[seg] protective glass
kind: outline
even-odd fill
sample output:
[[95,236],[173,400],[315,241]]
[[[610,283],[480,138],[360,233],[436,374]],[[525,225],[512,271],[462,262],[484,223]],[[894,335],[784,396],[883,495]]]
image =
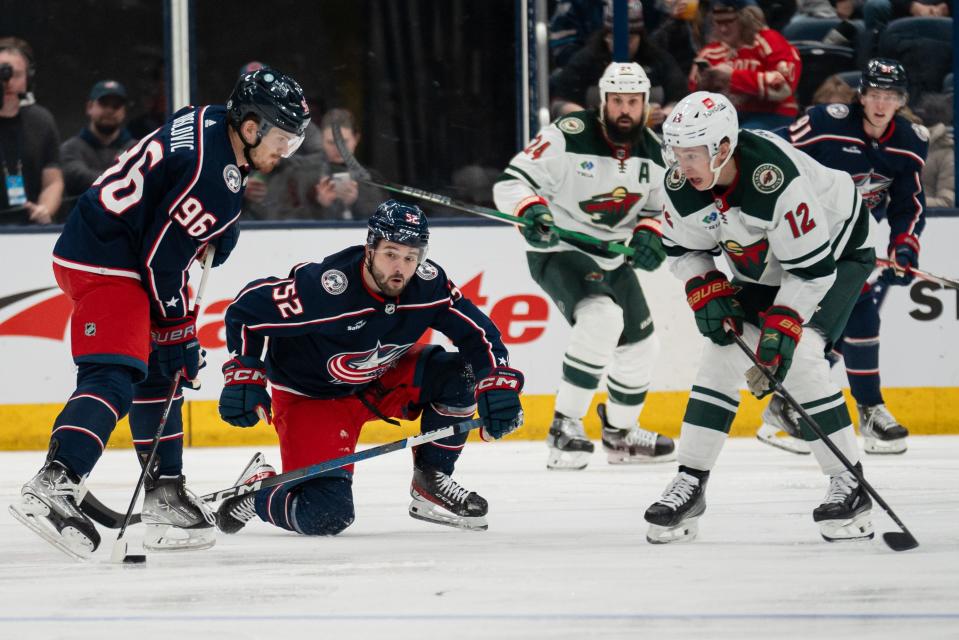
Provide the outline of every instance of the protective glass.
[[267,132],[263,137],[261,142],[267,149],[277,151],[284,158],[288,158],[294,154],[304,141],[305,135],[297,135],[274,126],[269,128]]

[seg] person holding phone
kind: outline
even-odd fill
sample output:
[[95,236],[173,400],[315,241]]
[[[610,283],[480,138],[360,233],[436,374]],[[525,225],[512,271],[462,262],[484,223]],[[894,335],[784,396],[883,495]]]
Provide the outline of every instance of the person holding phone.
[[347,109],[335,108],[325,114],[321,121],[321,126],[323,149],[329,164],[313,187],[315,200],[319,207],[318,218],[348,220],[367,217],[387,196],[381,189],[368,185],[358,183],[350,177],[343,158],[336,146],[333,134],[333,126],[339,126],[345,143],[351,153],[355,151],[361,137],[353,116]]

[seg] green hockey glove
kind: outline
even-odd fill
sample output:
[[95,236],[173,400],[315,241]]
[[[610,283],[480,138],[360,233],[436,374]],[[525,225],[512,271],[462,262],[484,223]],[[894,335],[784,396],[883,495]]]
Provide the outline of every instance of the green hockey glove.
[[736,290],[723,273],[715,270],[702,275],[691,278],[686,284],[687,301],[694,312],[697,326],[701,334],[708,338],[717,345],[724,346],[732,343],[732,339],[727,333],[724,323],[727,319],[733,323],[737,335],[742,333],[744,313],[740,304],[734,297]]

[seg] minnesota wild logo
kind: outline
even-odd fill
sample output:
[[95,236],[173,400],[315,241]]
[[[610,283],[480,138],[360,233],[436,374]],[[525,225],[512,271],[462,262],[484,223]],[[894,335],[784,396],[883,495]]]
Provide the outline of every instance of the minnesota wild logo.
[[744,246],[734,240],[726,240],[722,244],[724,251],[740,273],[754,280],[759,280],[765,270],[767,262],[766,258],[769,250],[769,243],[765,237],[755,243]]
[[580,209],[590,216],[592,223],[599,225],[604,225],[612,228],[619,224],[633,206],[642,198],[643,194],[629,192],[626,187],[616,187],[611,192],[594,196],[588,200],[579,202]]

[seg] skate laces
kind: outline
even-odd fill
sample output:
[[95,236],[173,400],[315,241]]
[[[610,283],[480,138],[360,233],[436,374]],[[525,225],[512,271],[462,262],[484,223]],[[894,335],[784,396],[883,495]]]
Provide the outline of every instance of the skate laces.
[[252,519],[255,514],[256,516],[254,494],[248,494],[236,503],[229,511],[230,516],[245,523]]
[[179,487],[182,491],[183,495],[187,498],[188,502],[198,509],[206,522],[211,526],[215,526],[215,517],[209,505],[198,498],[194,492],[186,487],[181,476],[181,481]]
[[870,408],[868,423],[870,427],[881,431],[885,431],[899,425],[894,417],[884,404],[880,404]]
[[565,417],[559,418],[559,429],[567,438],[585,440],[586,439],[585,429],[582,421],[576,419]]
[[450,476],[436,470],[435,478],[439,480],[438,489],[456,502],[463,502],[468,494],[468,490],[461,486]]
[[49,478],[44,478],[40,480],[48,491],[49,495],[57,497],[73,497],[77,503],[81,502],[80,497],[86,494],[84,485],[87,476],[82,477],[79,482],[75,482],[70,479],[69,475],[65,469],[57,470],[55,475]]
[[824,500],[824,504],[837,503],[843,503],[848,496],[858,488],[858,481],[854,475],[848,472],[845,472],[831,477],[828,491]]
[[657,442],[658,434],[652,431],[646,430],[638,426],[628,429],[625,439],[626,444],[630,446],[636,446],[643,449],[654,450]]
[[699,480],[692,475],[681,472],[672,481],[663,494],[659,502],[675,509],[687,502],[693,494],[699,485]]

